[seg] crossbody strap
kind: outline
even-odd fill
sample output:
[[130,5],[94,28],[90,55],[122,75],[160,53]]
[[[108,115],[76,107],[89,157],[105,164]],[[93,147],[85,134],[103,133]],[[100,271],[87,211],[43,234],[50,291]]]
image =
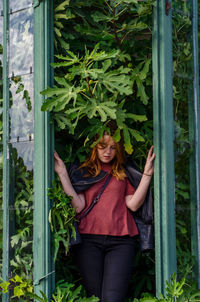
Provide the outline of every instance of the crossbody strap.
[[92,209],[97,203],[99,200],[101,196],[108,184],[112,176],[112,174],[109,174],[109,175],[106,180],[99,193],[93,200],[91,204],[87,210],[78,218],[79,223],[80,221],[80,220],[86,216]]

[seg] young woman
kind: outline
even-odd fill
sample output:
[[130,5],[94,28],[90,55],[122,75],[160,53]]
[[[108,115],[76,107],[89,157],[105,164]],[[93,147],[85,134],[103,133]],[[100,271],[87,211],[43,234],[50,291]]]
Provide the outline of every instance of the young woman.
[[[56,152],[54,153],[55,163],[55,170],[59,177],[66,194],[73,196],[72,205],[76,210],[77,216],[86,211],[103,186],[109,174],[112,175],[108,184],[101,196],[99,201],[87,215],[80,221],[79,228],[82,238],[82,243],[74,247],[74,252],[83,280],[88,296],[94,295],[100,298],[100,302],[124,302],[134,262],[134,239],[138,232],[136,224],[130,211],[136,212],[146,206],[144,213],[140,215],[152,216],[152,210],[148,213],[150,207],[147,195],[152,175],[154,170],[153,165],[155,157],[152,146],[149,151],[143,173],[142,175],[129,164],[125,163],[124,149],[122,143],[115,143],[112,137],[108,133],[104,133],[98,144],[92,149],[90,157],[80,166],[74,165],[68,174],[65,165]],[[143,217],[147,222],[150,217]],[[131,184],[136,184],[134,188]]]

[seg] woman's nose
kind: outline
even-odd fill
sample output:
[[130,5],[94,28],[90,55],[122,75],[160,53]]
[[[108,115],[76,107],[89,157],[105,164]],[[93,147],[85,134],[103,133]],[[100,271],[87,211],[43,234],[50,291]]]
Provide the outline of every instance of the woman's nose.
[[110,154],[111,150],[110,146],[109,148],[108,146],[106,149],[106,154]]

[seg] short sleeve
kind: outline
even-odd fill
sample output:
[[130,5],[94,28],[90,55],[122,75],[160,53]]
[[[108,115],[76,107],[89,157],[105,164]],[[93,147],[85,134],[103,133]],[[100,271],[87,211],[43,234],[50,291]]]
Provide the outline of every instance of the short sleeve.
[[134,188],[130,183],[127,177],[126,180],[126,189],[125,196],[129,195],[133,195],[135,193],[135,189]]

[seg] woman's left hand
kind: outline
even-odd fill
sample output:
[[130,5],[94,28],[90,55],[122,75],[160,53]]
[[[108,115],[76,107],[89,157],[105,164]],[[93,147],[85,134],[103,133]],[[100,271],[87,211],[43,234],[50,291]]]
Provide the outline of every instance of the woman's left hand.
[[144,175],[152,176],[154,171],[154,165],[155,153],[153,151],[154,147],[152,145],[149,151],[144,169]]

